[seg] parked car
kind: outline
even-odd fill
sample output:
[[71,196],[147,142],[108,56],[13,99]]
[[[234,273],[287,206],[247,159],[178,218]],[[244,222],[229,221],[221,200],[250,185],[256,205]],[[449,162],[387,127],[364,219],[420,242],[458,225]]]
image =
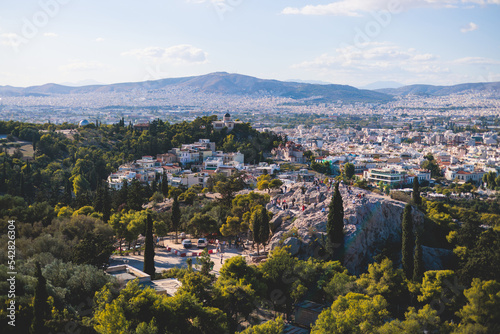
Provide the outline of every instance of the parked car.
[[208,246],[208,242],[206,238],[199,238],[198,241],[198,245],[197,243],[198,248],[204,248]]
[[192,246],[191,240],[190,239],[186,239],[182,241],[182,246],[185,248],[191,248]]

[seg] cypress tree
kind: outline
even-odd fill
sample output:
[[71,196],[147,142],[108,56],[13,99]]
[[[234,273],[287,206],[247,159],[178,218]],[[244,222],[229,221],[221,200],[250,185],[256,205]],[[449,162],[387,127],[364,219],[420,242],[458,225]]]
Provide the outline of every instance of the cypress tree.
[[418,281],[422,278],[424,271],[423,257],[422,252],[422,248],[420,240],[420,233],[418,232],[417,231],[415,241],[414,258],[413,279],[413,281],[417,282]]
[[45,325],[45,321],[50,311],[48,303],[47,304],[48,294],[46,288],[46,281],[41,271],[41,267],[39,262],[36,262],[35,276],[37,279],[33,300],[33,317],[30,330],[30,334],[43,334],[48,333],[48,329]]
[[109,221],[111,214],[111,197],[109,191],[109,189],[107,183],[104,183],[103,190],[103,209],[102,207],[103,218],[102,218],[105,223]]
[[412,197],[413,201],[416,205],[420,205],[422,204],[422,200],[420,194],[419,183],[418,178],[416,175],[413,180],[413,188]]
[[413,233],[412,207],[410,204],[407,204],[404,209],[402,223],[402,264],[403,270],[407,278],[410,279],[413,275],[413,261],[414,241],[415,241]]
[[261,238],[263,234],[261,231],[262,227],[261,215],[259,213],[260,209],[255,209],[252,214],[250,220],[253,239],[253,242],[257,244],[257,252],[259,255],[259,245],[261,242]]
[[154,256],[155,256],[153,236],[153,224],[150,212],[147,215],[146,227],[145,242],[144,260],[144,264],[143,271],[151,276],[151,278],[154,278],[155,271]]
[[95,211],[103,213],[104,203],[104,191],[102,186],[100,182],[97,187],[95,195],[94,200],[93,206]]
[[72,196],[72,185],[70,180],[68,179],[65,184],[65,189],[63,197],[63,200],[64,204],[69,205],[71,204]]
[[265,246],[269,239],[270,232],[269,217],[267,211],[263,206],[259,211],[260,221],[260,227],[259,236],[260,242],[263,246],[265,252]]
[[334,245],[344,245],[344,217],[343,200],[339,190],[339,183],[336,183],[333,197],[329,205],[329,210],[327,224],[327,233],[330,240]]
[[178,242],[178,228],[180,224],[181,214],[180,210],[177,195],[176,197],[175,195],[174,200],[172,207],[172,217],[171,215],[172,223],[173,227],[175,231],[175,239],[177,244]]
[[164,196],[168,196],[169,187],[168,182],[167,174],[164,172],[162,177],[161,186],[161,191]]

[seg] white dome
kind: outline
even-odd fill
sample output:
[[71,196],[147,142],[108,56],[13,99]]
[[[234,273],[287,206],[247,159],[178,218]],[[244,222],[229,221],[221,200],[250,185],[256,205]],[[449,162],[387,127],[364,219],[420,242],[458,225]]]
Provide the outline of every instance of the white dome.
[[79,126],[82,127],[90,124],[89,121],[84,119],[85,120],[81,120],[79,123]]

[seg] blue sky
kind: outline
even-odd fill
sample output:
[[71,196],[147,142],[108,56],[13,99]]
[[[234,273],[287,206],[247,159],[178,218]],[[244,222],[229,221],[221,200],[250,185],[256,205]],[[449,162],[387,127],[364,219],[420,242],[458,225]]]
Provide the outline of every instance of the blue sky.
[[395,81],[404,84],[422,83],[444,85],[468,82],[500,81],[500,0],[200,0],[3,0],[0,4],[0,85],[27,86],[53,82],[60,83],[92,80],[103,83],[139,81],[204,74],[217,71],[245,74],[262,78],[313,80],[360,86],[379,81]]

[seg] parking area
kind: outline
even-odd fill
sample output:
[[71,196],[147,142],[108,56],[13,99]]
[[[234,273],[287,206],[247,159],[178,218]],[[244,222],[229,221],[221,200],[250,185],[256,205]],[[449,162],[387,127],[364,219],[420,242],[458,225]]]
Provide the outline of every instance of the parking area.
[[[189,238],[193,246],[188,249],[184,248],[181,243],[181,238],[178,238],[179,243],[175,244],[175,237],[170,237],[159,240],[155,249],[155,263],[156,271],[159,272],[170,269],[174,267],[187,267],[186,261],[188,257],[193,259],[193,265],[196,269],[196,258],[204,249],[197,247],[198,238]],[[209,249],[211,259],[214,263],[214,267],[212,273],[218,276],[221,266],[221,253],[222,255],[222,262],[234,256],[244,255],[241,249],[237,249],[233,247],[229,248],[229,246],[221,247],[223,252],[216,252],[216,244],[209,244],[207,248]],[[110,261],[110,265],[127,264],[143,271],[143,266],[144,256],[142,251],[140,255],[123,255],[125,256],[115,255],[111,256]]]

